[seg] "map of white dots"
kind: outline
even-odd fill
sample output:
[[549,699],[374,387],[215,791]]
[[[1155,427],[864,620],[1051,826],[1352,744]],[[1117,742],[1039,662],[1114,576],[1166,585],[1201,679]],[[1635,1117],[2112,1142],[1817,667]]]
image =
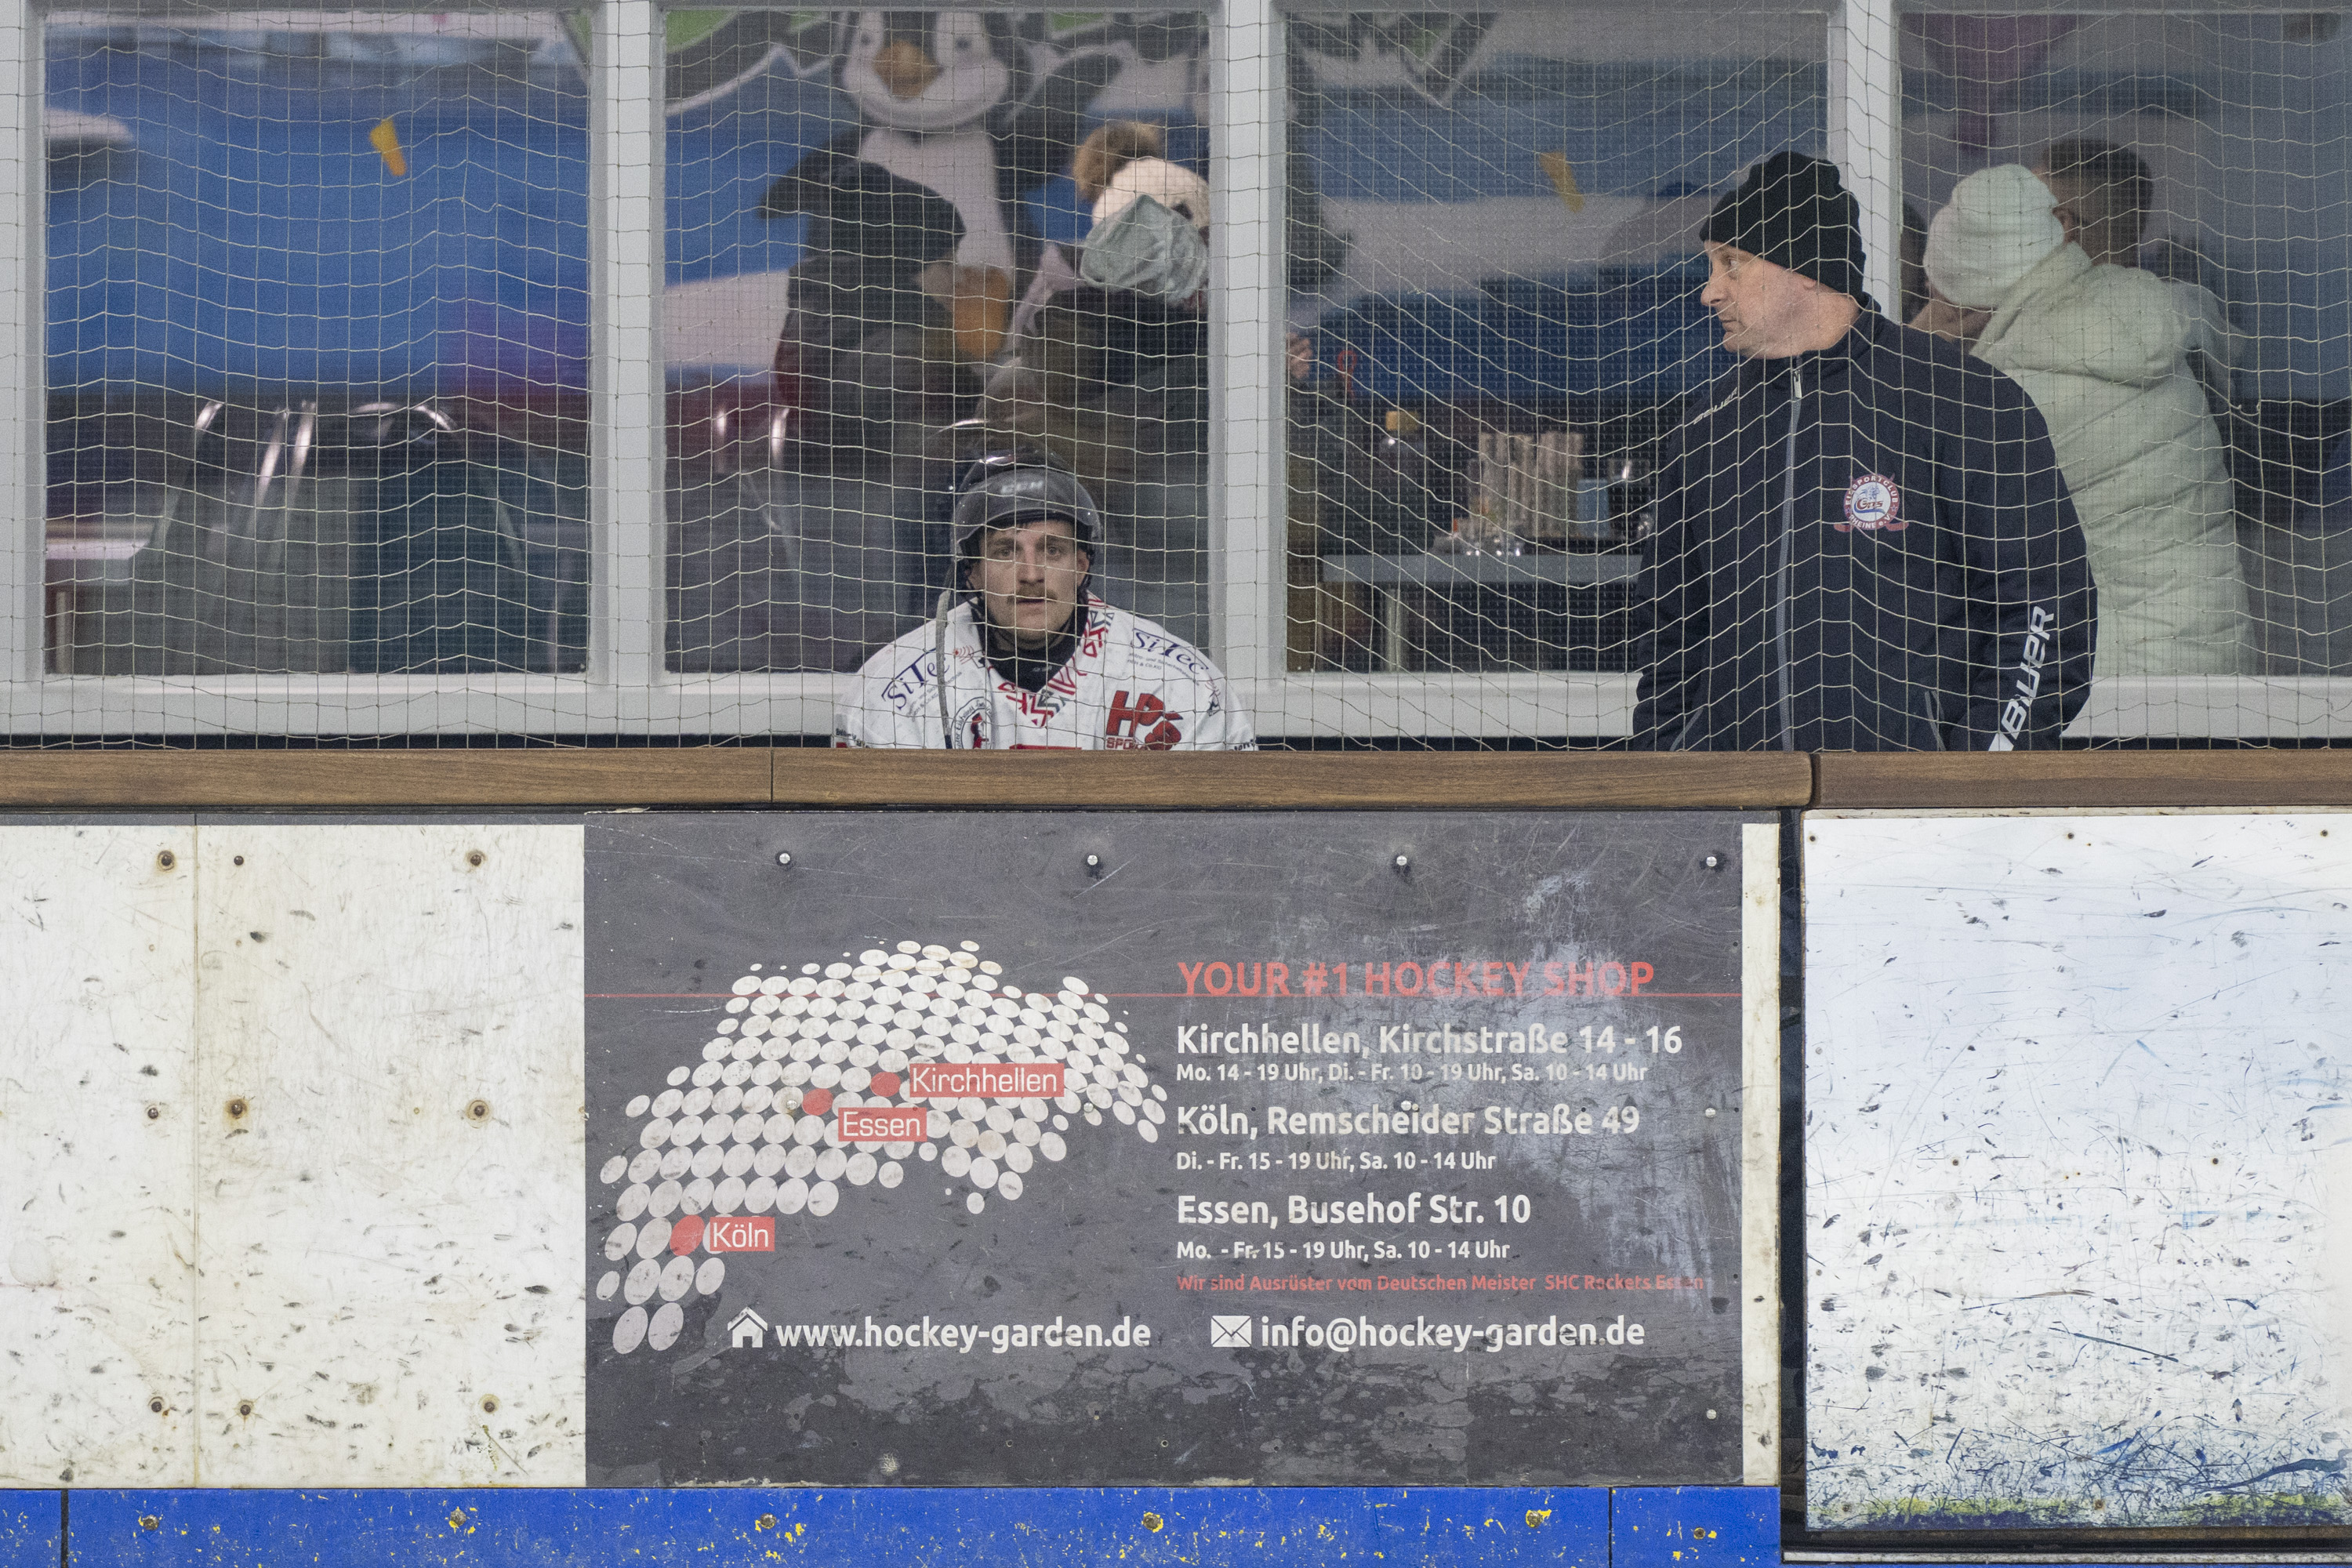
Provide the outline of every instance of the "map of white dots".
[[[591,1225],[604,1266],[593,1294],[626,1303],[611,1336],[615,1352],[670,1349],[684,1330],[683,1299],[718,1293],[727,1262],[702,1250],[708,1216],[766,1214],[825,1219],[847,1201],[908,1200],[942,1177],[942,1198],[978,1216],[993,1201],[1014,1203],[1070,1155],[1069,1139],[1121,1130],[1155,1142],[1166,1118],[1166,1090],[1153,1082],[1118,1021],[1082,977],[1064,976],[1053,992],[1029,991],[967,941],[957,946],[906,941],[828,963],[751,969],[739,978],[700,1059],[669,1070],[659,1092],[636,1094],[624,1109],[631,1134],[597,1171],[609,1206]],[[1061,1064],[1066,1093],[1054,1100],[915,1099],[908,1068],[921,1062]],[[845,1142],[839,1132],[839,1110],[854,1107],[926,1108],[928,1136],[919,1142]]]

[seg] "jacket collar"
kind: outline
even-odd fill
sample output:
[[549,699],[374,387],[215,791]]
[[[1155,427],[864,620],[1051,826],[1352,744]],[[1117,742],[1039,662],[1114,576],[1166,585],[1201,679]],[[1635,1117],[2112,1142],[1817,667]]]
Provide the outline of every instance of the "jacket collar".
[[1860,298],[1861,310],[1849,331],[1830,347],[1797,355],[1744,361],[1739,369],[1742,388],[1783,384],[1792,371],[1801,371],[1808,387],[1829,385],[1843,380],[1855,359],[1872,352],[1897,330],[1868,296]]
[[2094,270],[2094,264],[2077,244],[2068,243],[2053,250],[2027,272],[1994,309],[1977,342],[1983,344],[1996,343],[2005,337],[2021,314],[2035,306],[2046,295],[2054,295],[2074,287]]

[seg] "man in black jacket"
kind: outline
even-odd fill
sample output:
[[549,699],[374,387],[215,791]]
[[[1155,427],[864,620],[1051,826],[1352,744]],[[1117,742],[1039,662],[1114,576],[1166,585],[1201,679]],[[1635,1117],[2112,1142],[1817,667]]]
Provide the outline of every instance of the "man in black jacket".
[[1634,630],[1642,680],[1634,743],[1661,749],[2001,750],[2053,745],[2089,694],[2096,614],[2083,537],[2040,414],[2015,382],[1947,342],[1887,321],[1864,292],[1855,204],[1827,163],[1784,152],[1759,165],[1713,212],[1705,233],[1711,274],[1702,295],[1742,362],[1664,444]]

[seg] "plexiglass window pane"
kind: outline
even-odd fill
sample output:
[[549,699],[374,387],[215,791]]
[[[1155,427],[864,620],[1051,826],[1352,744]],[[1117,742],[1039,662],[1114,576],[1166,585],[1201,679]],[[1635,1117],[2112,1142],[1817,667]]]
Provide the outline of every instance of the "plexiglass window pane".
[[[1196,13],[793,12],[671,13],[667,118],[668,280],[664,310],[670,406],[668,661],[680,671],[849,670],[932,612],[941,591],[961,588],[946,522],[950,490],[971,459],[1018,445],[1044,450],[1079,474],[1102,510],[1092,590],[1195,641],[1206,641],[1206,324],[1207,139],[1202,113],[1207,21]],[[1095,237],[1111,215],[1091,174],[1149,163],[1153,196],[1193,207],[1199,234]]]
[[1625,670],[1650,467],[1657,438],[1730,362],[1700,300],[1699,225],[1747,165],[1781,148],[1825,152],[1824,30],[1819,16],[1580,12],[1449,17],[1305,12],[1292,25],[1289,668],[1389,674]]
[[1906,14],[1902,26],[1907,310],[1957,289],[1953,329],[2021,383],[2050,419],[2061,465],[2081,516],[2100,591],[2099,676],[2352,674],[2352,176],[2347,81],[2352,49],[2338,14],[1954,16],[1925,10]]
[[576,42],[556,15],[295,11],[51,16],[47,27],[48,406],[46,612],[48,668],[75,674],[446,673],[579,669],[586,650],[586,94]]

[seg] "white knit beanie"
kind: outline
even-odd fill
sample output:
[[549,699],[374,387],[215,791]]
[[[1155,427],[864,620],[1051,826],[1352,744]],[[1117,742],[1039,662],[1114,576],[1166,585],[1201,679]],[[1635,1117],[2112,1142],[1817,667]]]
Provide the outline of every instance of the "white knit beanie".
[[1929,226],[1923,263],[1930,282],[1951,303],[1971,309],[1992,309],[2041,261],[2066,242],[2051,192],[2029,168],[2011,163],[1986,169],[1962,179]]
[[1181,165],[1160,158],[1142,158],[1126,164],[1111,178],[1091,211],[1092,226],[1099,227],[1140,196],[1148,195],[1186,219],[1196,230],[1206,233],[1211,222],[1210,187],[1204,179]]

